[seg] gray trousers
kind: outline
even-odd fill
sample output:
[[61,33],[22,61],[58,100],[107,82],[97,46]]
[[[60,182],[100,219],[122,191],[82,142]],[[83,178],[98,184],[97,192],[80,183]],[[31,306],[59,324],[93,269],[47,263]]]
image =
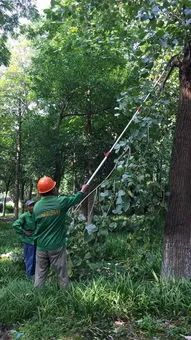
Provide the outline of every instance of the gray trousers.
[[35,282],[34,287],[39,288],[43,286],[46,280],[49,268],[52,267],[56,270],[58,281],[59,286],[63,288],[67,288],[69,282],[67,266],[67,257],[66,248],[67,247],[63,246],[54,250],[46,251],[38,251],[37,249],[36,258],[35,278]]

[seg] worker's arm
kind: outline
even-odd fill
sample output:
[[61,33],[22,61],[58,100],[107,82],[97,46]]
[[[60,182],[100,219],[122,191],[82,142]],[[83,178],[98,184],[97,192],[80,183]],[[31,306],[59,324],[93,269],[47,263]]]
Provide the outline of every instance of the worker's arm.
[[84,197],[84,195],[88,187],[88,185],[84,184],[79,192],[77,192],[77,193],[70,196],[67,196],[63,197],[62,203],[60,204],[63,204],[64,208],[68,209],[73,206],[81,202]]
[[15,230],[18,234],[23,235],[25,232],[24,227],[25,221],[25,217],[23,213],[12,225]]

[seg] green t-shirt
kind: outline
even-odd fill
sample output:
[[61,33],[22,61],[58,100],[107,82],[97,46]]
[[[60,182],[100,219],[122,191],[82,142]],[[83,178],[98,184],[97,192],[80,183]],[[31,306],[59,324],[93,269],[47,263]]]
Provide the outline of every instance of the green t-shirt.
[[[34,244],[34,238],[35,222],[33,213],[31,213],[28,211],[24,213],[12,224],[13,227],[20,236],[20,238],[23,243]],[[28,236],[24,235],[25,231],[30,231],[28,230],[33,231],[32,235]]]
[[35,234],[35,238],[37,241],[37,251],[45,251],[57,249],[66,243],[67,227],[65,221],[67,212],[69,208],[79,203],[83,199],[84,195],[81,191],[71,196],[62,196],[58,197],[54,196],[42,196],[41,200],[36,203],[33,210],[35,218],[36,228]]

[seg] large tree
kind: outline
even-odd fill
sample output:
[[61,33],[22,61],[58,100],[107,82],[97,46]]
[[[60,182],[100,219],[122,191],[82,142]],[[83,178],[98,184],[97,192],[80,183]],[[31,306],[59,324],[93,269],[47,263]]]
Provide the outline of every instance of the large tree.
[[29,83],[26,70],[30,62],[31,49],[23,38],[21,43],[17,42],[12,50],[12,55],[8,67],[3,69],[0,81],[0,89],[1,97],[0,104],[3,127],[1,137],[2,141],[1,148],[2,148],[1,153],[2,160],[1,167],[3,170],[1,176],[5,188],[5,192],[10,191],[13,196],[15,204],[15,216],[18,217],[19,200],[24,201],[24,185],[27,180],[26,170],[28,162],[27,147],[27,138],[24,139],[24,121],[26,120],[25,116],[28,111],[28,106],[30,102],[30,93]]
[[[191,278],[191,272],[191,190],[191,142],[190,138],[191,124],[191,39],[191,32],[190,28],[191,20],[191,16],[190,1],[185,0],[177,3],[173,1],[146,1],[144,5],[138,12],[136,17],[137,21],[137,26],[142,23],[137,36],[142,37],[142,41],[139,40],[135,49],[135,54],[141,56],[146,59],[152,58],[156,65],[166,53],[169,58],[169,52],[173,58],[172,58],[169,64],[169,72],[164,82],[169,78],[173,69],[178,67],[180,83],[179,92],[179,102],[175,133],[170,170],[169,185],[170,194],[168,208],[164,237],[164,254],[162,270],[163,277],[182,277]],[[174,84],[171,83],[171,88],[167,87],[171,92]],[[168,98],[168,93],[166,92],[166,98]],[[173,96],[177,96],[176,91]]]
[[180,91],[179,103],[176,126],[175,137],[173,147],[170,174],[170,193],[164,243],[163,275],[166,277],[180,277],[191,278],[191,41],[186,41],[184,48],[184,55],[182,60],[177,60],[175,65],[179,67]]
[[[117,36],[122,35],[121,26],[125,25],[125,21],[115,1],[99,3],[84,1],[83,5],[80,1],[65,1],[59,2],[55,1],[54,8],[46,11],[47,17],[43,24],[37,30],[35,27],[35,45],[38,49],[38,53],[33,61],[33,70],[32,75],[38,100],[44,105],[44,122],[52,122],[49,126],[49,136],[52,136],[49,151],[50,158],[46,166],[59,184],[65,171],[75,178],[73,182],[77,188],[80,182],[88,179],[115,138],[115,133],[123,123],[122,117],[116,118],[115,113],[115,107],[119,93],[123,91],[127,84],[127,78],[126,60]],[[106,20],[108,14],[113,17],[113,21]],[[115,23],[115,31],[113,25]]]

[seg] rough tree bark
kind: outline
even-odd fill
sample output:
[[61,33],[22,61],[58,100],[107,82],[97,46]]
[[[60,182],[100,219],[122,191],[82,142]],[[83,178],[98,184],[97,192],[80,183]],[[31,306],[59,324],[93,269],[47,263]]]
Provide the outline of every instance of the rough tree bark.
[[169,180],[170,193],[169,202],[164,238],[164,250],[162,270],[162,274],[166,279],[171,277],[178,278],[182,277],[191,279],[191,44],[186,42],[184,50],[184,56],[182,61],[179,65],[180,89],[179,103],[176,126],[173,146]]

